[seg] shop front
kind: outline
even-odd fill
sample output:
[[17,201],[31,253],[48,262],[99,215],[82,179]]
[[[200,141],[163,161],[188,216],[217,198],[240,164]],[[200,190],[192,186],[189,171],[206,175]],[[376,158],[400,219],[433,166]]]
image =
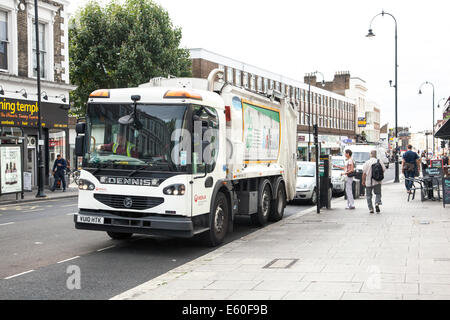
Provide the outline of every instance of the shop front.
[[[11,137],[17,137],[18,144],[23,144],[23,172],[30,178],[32,186],[37,186],[38,142],[38,107],[36,101],[4,97],[0,97],[0,144],[3,145],[11,144]],[[58,153],[67,159],[68,153],[69,138],[68,129],[68,113],[69,105],[66,104],[41,101],[41,120],[43,131],[43,153],[45,168],[45,184],[48,185],[49,179],[55,158]]]

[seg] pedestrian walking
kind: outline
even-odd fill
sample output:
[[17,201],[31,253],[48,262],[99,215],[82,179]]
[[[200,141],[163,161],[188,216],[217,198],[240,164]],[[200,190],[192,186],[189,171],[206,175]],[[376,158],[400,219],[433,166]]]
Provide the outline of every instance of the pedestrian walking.
[[412,181],[407,179],[412,179],[418,174],[420,174],[420,170],[421,164],[419,156],[414,152],[412,150],[412,145],[408,145],[408,151],[403,154],[402,167],[402,171],[405,177],[405,184],[407,192],[408,193],[412,192],[411,191]]
[[346,150],[345,151],[345,159],[346,157],[345,165],[342,169],[346,170],[341,174],[346,176],[346,180],[345,189],[347,200],[347,205],[345,209],[355,209],[354,203],[353,192],[353,178],[355,175],[355,164],[352,158],[352,151],[348,149]]
[[362,185],[366,187],[366,197],[370,215],[374,213],[372,198],[372,191],[375,195],[375,209],[378,215],[380,212],[379,206],[382,205],[381,196],[381,185],[384,178],[385,166],[382,165],[377,157],[377,151],[373,149],[370,153],[370,159],[365,162],[363,167]]
[[61,180],[61,182],[63,186],[63,192],[67,191],[66,190],[65,172],[67,167],[67,163],[65,159],[62,158],[60,154],[58,154],[53,167],[54,183],[51,189],[49,189],[53,192],[54,192],[57,186],[59,180]]

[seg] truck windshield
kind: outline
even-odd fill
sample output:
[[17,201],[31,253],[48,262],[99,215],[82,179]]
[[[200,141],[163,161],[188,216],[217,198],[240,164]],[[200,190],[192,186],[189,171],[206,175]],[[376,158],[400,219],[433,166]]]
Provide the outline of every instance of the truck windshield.
[[368,152],[353,152],[352,156],[354,161],[358,164],[362,164],[366,162],[366,161],[370,159],[370,153]]
[[171,154],[175,143],[179,142],[184,128],[187,124],[186,120],[188,105],[138,104],[133,122],[128,124],[119,123],[120,118],[133,113],[134,108],[133,104],[89,104],[87,111],[87,153],[84,158],[85,165],[89,167],[106,168],[116,168],[136,170],[183,172],[187,170],[185,165],[180,165],[179,161],[173,161]]

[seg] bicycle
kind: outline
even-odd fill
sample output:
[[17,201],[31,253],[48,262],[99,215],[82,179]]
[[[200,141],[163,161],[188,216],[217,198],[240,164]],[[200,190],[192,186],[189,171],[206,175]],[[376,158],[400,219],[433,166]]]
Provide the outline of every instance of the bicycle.
[[80,174],[80,170],[78,169],[71,169],[73,170],[69,170],[68,175],[68,183],[70,186],[71,182],[71,178],[73,183],[74,182],[77,186],[79,184]]

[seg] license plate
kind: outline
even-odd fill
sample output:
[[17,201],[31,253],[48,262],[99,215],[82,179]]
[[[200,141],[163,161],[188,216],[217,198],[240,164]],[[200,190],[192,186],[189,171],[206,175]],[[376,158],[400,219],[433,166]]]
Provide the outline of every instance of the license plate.
[[104,222],[104,218],[102,217],[90,216],[78,215],[77,218],[77,222],[83,223],[98,224],[103,224]]

